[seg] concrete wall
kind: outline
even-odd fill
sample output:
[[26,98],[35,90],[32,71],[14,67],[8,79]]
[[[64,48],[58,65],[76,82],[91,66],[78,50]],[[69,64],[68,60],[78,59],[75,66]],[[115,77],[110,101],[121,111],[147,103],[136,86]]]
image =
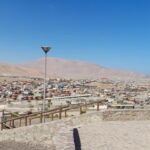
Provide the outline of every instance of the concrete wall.
[[[0,132],[0,141],[9,140],[13,140],[23,142],[31,142],[35,144],[43,144],[47,146],[53,145],[57,146],[57,150],[62,149],[58,146],[64,147],[66,143],[73,142],[72,135],[72,129],[78,127],[82,127],[82,125],[84,125],[92,123],[96,123],[100,122],[104,120],[104,121],[129,120],[150,120],[150,110],[138,110],[135,109],[131,110],[108,110],[97,112],[88,113],[86,114],[82,114],[81,116],[77,116],[60,120],[54,121],[47,123],[40,124],[24,127],[14,129],[10,130],[5,130]],[[71,135],[71,137],[67,136]]]
[[[86,114],[80,115],[82,116],[77,116],[60,120],[54,121],[47,123],[40,124],[24,127],[8,130],[4,130],[0,132],[0,141],[9,140],[14,140],[20,142],[24,142],[28,143],[32,142],[34,144],[42,144],[46,146],[55,145],[57,145],[58,146],[57,150],[61,149],[59,147],[60,143],[62,148],[66,143],[72,142],[73,142],[72,135],[72,130],[74,127],[78,127],[93,122],[101,121],[102,120],[101,113],[99,113],[93,112],[95,113]],[[72,136],[67,138],[68,134]],[[71,133],[71,134],[69,133],[70,131]]]
[[103,115],[103,120],[108,121],[117,121],[121,120],[119,121],[130,120],[150,120],[150,110],[138,109],[134,109],[128,110],[130,109],[125,109],[123,110],[108,110],[104,111],[102,117]]

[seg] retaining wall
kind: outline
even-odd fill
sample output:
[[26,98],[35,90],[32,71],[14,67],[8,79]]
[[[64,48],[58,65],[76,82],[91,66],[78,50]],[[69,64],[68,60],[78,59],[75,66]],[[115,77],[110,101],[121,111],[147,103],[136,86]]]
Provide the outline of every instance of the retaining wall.
[[[0,132],[0,141],[9,140],[13,140],[19,142],[23,142],[37,144],[42,144],[46,146],[55,145],[59,146],[61,143],[61,147],[63,147],[63,143],[69,143],[68,139],[69,140],[72,140],[69,142],[73,142],[74,141],[70,138],[68,138],[65,136],[70,135],[72,136],[72,130],[74,127],[78,127],[83,125],[88,124],[92,122],[102,121],[101,113],[97,113],[93,112],[95,113],[86,114],[80,115],[82,116],[77,116],[60,120],[54,121],[47,123],[38,124],[25,127],[16,128],[9,130],[4,130]],[[62,134],[62,138],[61,136]]]
[[133,120],[150,120],[150,110],[146,109],[145,110],[143,109],[125,109],[121,110],[117,109],[118,110],[108,110],[104,111],[102,117],[103,115],[103,120],[108,121],[118,121]]
[[49,123],[45,123],[18,128],[9,130],[5,130],[0,132],[0,141],[9,140],[13,140],[21,142],[31,142],[34,144],[43,144],[48,146],[49,145],[58,145],[61,143],[62,148],[63,146],[62,140],[64,144],[70,142],[67,140],[73,141],[70,137],[66,138],[67,135],[72,135],[68,132],[72,132],[73,128],[92,123],[99,123],[102,121],[116,121],[135,120],[150,120],[150,110],[142,110],[144,109],[138,110],[134,109],[132,110],[108,110],[96,112],[94,112],[86,114],[82,114],[82,115],[64,119],[50,122]]

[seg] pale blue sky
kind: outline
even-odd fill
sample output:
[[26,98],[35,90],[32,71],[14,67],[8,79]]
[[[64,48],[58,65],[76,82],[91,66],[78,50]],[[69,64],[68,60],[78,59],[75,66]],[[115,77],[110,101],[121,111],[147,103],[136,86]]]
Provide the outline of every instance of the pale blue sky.
[[40,48],[41,45],[47,45],[52,46],[52,51],[47,54],[51,57],[54,57],[77,60],[89,61],[106,67],[130,70],[146,73],[150,73],[150,6],[150,1],[146,0],[0,0],[0,62],[15,63],[20,63],[35,60],[41,58],[43,54]]

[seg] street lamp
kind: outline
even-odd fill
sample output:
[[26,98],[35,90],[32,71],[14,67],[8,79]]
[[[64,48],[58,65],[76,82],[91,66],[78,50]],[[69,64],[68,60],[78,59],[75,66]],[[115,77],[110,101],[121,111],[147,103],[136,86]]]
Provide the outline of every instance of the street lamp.
[[[47,54],[51,48],[52,47],[43,46],[41,47],[45,54],[45,70],[44,83],[44,91],[43,104],[43,109],[42,107],[43,113],[45,111],[45,107],[46,95],[46,82],[47,68]],[[43,119],[45,123],[45,118],[43,115]]]

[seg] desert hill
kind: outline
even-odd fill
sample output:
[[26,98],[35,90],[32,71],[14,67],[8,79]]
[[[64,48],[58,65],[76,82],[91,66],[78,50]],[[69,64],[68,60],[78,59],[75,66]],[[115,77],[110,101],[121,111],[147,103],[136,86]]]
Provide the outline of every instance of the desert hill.
[[[126,71],[115,70],[103,67],[99,65],[87,62],[79,61],[75,61],[62,59],[56,58],[48,58],[47,61],[47,76],[50,77],[55,77],[72,78],[81,79],[85,78],[94,79],[106,78],[115,79],[140,79],[145,77],[143,74]],[[10,64],[0,64],[0,75],[10,75],[29,76],[34,76],[42,77],[44,74],[44,58],[43,58],[36,61],[30,62],[27,63],[14,65]]]

